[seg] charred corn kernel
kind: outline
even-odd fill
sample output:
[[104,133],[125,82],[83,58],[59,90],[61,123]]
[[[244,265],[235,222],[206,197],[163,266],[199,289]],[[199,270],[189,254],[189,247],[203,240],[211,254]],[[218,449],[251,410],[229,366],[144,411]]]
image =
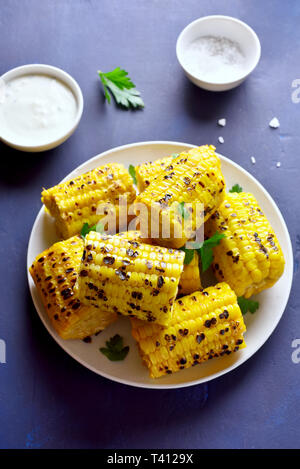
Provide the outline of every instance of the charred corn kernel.
[[[115,215],[117,218],[116,229],[118,229],[119,205],[120,196],[123,202],[126,198],[128,205],[132,203],[136,195],[132,179],[127,170],[120,164],[113,163],[104,165],[73,179],[60,184],[42,192],[42,201],[51,215],[56,219],[57,228],[60,235],[65,239],[74,235],[80,232],[84,223],[91,225],[96,224],[103,216],[102,212],[112,220],[112,227],[114,224]],[[96,212],[101,206],[101,211]]]
[[[184,264],[183,270],[179,280],[178,289],[178,294],[182,295],[186,295],[191,293],[202,288],[200,279],[199,258],[197,252],[195,251],[194,257],[189,264]],[[128,240],[136,240],[141,241],[141,235],[140,231],[135,231],[131,230],[133,231],[121,232],[116,235]]]
[[144,191],[158,174],[168,167],[173,161],[175,157],[175,153],[173,156],[168,156],[164,158],[155,160],[154,162],[146,162],[142,164],[135,167],[136,176],[137,180],[137,185],[139,192]]
[[82,339],[98,332],[102,330],[117,318],[117,314],[105,311],[101,311],[97,308],[89,307],[82,305],[74,289],[83,252],[83,241],[80,237],[76,236],[64,241],[58,242],[38,256],[33,263],[29,270],[40,295],[47,313],[55,329],[63,339]]
[[243,296],[247,298],[271,286],[279,279],[283,272],[285,263],[283,254],[277,238],[272,228],[253,195],[249,193],[234,193],[226,195],[226,199],[208,221],[205,227],[206,235],[211,236],[216,230],[227,235],[214,250],[214,256],[213,269],[218,280],[227,282],[238,296]]
[[[157,244],[175,248],[181,248],[190,237],[217,208],[224,198],[225,183],[220,166],[220,161],[213,146],[206,145],[193,149],[174,158],[170,164],[152,180],[147,188],[137,198],[135,202],[135,210],[140,219],[141,225],[141,231],[144,238],[152,238]],[[187,204],[186,215],[182,214],[182,203]],[[170,232],[166,231],[166,226]]]
[[149,324],[133,319],[132,324],[132,334],[137,342],[141,356],[148,368],[152,378],[156,378],[203,362],[209,359],[231,353],[245,347],[243,335],[246,329],[240,309],[238,305],[236,295],[226,283],[219,283],[217,285],[181,298],[175,301],[172,318],[167,328],[154,324]]
[[77,289],[80,299],[84,304],[93,306],[101,311],[112,311],[118,314],[134,317],[148,321],[154,321],[160,324],[167,324],[171,317],[173,305],[178,289],[178,283],[183,267],[184,253],[180,251],[153,246],[132,240],[127,240],[119,236],[102,235],[91,231],[85,238],[85,246],[77,285]]
[[188,264],[184,264],[184,268],[180,278],[178,292],[181,295],[187,295],[198,290],[202,288],[200,276],[199,261],[199,257],[197,252],[195,251],[193,260]]

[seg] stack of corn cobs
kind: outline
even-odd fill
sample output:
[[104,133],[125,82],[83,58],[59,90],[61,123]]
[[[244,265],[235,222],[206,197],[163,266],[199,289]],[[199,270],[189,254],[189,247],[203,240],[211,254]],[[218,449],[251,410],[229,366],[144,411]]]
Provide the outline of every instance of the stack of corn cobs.
[[[42,192],[42,201],[50,215],[54,217],[62,240],[40,254],[31,266],[30,271],[54,328],[63,339],[82,339],[101,331],[121,315],[129,316],[132,324],[132,333],[137,342],[142,359],[149,369],[151,377],[156,378],[238,350],[246,346],[243,337],[246,329],[236,296],[249,297],[273,285],[283,273],[284,257],[275,234],[253,195],[248,193],[227,193],[219,159],[213,146],[205,146],[135,167],[139,195],[126,168],[119,164],[108,164]],[[185,252],[181,249],[188,240],[184,233],[180,238],[172,235],[185,217],[178,211],[170,210],[171,204],[189,204],[192,226],[196,223],[195,208],[200,202],[203,206],[202,221],[206,238],[217,232],[226,235],[214,249],[213,270],[219,284],[203,289],[201,285],[198,255],[188,264],[184,264]],[[106,216],[112,212],[119,214],[119,196],[124,196],[133,208],[142,203],[155,212],[160,228],[164,218],[169,217],[170,235],[165,237],[159,228],[157,237],[151,238],[151,226],[146,234],[137,230],[124,231],[118,223],[114,235],[88,229],[85,237],[79,235],[84,224],[93,226],[104,218],[98,211],[98,204],[107,204]],[[151,216],[143,214],[142,218],[151,225]]]

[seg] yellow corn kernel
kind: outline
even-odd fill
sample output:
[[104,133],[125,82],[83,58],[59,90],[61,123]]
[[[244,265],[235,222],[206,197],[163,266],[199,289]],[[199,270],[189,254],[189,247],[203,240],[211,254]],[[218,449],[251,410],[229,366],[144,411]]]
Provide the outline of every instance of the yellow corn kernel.
[[199,261],[199,257],[197,252],[195,250],[194,256],[192,260],[189,264],[184,264],[184,268],[180,278],[178,291],[180,295],[187,295],[198,290],[202,288],[200,276]]
[[144,191],[158,174],[168,167],[173,161],[176,155],[172,156],[168,156],[164,158],[155,160],[154,162],[146,162],[142,164],[135,167],[136,176],[137,180],[137,185],[139,192]]

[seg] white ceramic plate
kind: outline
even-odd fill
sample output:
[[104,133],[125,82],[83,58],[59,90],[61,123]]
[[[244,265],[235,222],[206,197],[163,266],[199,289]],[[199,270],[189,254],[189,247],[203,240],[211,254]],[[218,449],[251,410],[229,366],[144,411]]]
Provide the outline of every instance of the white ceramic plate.
[[[266,341],[277,325],[285,309],[291,288],[293,271],[293,258],[290,237],[284,220],[274,201],[258,181],[238,165],[220,154],[222,161],[222,169],[228,188],[237,182],[246,190],[254,194],[272,225],[278,237],[285,256],[286,264],[284,273],[280,280],[272,288],[257,295],[260,305],[259,310],[253,315],[248,313],[245,317],[247,328],[245,339],[247,344],[246,348],[232,355],[209,361],[199,366],[190,368],[155,380],[149,378],[148,371],[141,362],[135,342],[131,336],[130,323],[127,318],[121,318],[96,337],[92,337],[92,343],[87,344],[80,340],[65,341],[59,337],[51,325],[32,279],[28,273],[29,286],[34,304],[41,319],[48,331],[62,348],[77,361],[91,370],[105,377],[115,381],[134,386],[159,389],[166,388],[178,388],[198,384],[211,380],[232,370],[243,363],[255,353]],[[135,165],[174,153],[180,152],[194,146],[185,143],[163,142],[146,142],[127,145],[107,151],[85,162],[64,179],[70,179],[103,164],[114,162],[123,163],[126,167],[130,164]],[[55,231],[53,219],[41,208],[33,226],[29,242],[27,264],[28,268],[38,254],[58,240]],[[99,352],[99,347],[103,346],[108,339],[117,333],[124,337],[124,343],[130,346],[130,352],[124,361],[118,362],[112,362]]]

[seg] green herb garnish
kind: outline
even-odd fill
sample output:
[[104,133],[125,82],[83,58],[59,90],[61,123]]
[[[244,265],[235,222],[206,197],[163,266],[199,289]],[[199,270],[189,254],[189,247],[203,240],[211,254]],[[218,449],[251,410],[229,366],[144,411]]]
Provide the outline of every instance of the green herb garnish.
[[197,251],[201,259],[202,271],[205,272],[209,268],[213,261],[213,248],[220,243],[221,239],[225,238],[225,234],[222,234],[217,232],[212,236],[206,240],[202,243],[194,243],[194,249],[188,249],[185,247],[180,248],[185,252],[184,264],[189,264],[193,260],[194,256],[194,252]]
[[171,155],[173,159],[177,158],[180,154],[178,153],[174,153]]
[[189,217],[190,215],[190,214],[185,206],[185,202],[180,202],[178,206],[178,210],[182,217],[183,218],[185,219]]
[[137,185],[137,180],[135,167],[131,164],[130,163],[128,170],[128,171],[132,178],[135,185]]
[[219,244],[221,240],[221,239],[225,238],[225,235],[217,232],[215,234],[208,239],[204,241],[199,249],[199,253],[201,258],[202,268],[203,272],[207,270],[209,268],[213,261],[213,248]]
[[187,249],[184,247],[182,247],[181,250],[183,250],[185,253],[184,264],[186,265],[190,264],[194,257],[195,250],[193,249]]
[[229,191],[230,193],[234,193],[235,192],[239,193],[243,192],[243,188],[238,184],[234,184],[236,185],[233,185],[231,189]]
[[123,338],[118,334],[117,334],[108,340],[110,341],[106,341],[106,347],[103,347],[99,349],[109,360],[114,361],[120,361],[125,359],[129,351],[129,346],[123,346]]
[[90,227],[88,223],[84,223],[83,228],[82,226],[81,232],[80,234],[82,238],[86,238],[85,237],[89,232],[94,231],[101,233],[103,233],[104,229],[103,223],[99,222],[98,223]]
[[109,104],[111,101],[111,94],[115,100],[117,105],[122,107],[126,109],[133,108],[140,108],[144,107],[144,102],[140,96],[140,92],[136,88],[134,84],[128,76],[127,72],[119,67],[118,67],[110,72],[105,73],[98,71],[99,76],[101,80],[104,90],[105,97]]
[[238,297],[238,303],[242,313],[244,316],[248,311],[252,314],[254,314],[258,308],[259,307],[259,303],[256,301],[242,297]]

